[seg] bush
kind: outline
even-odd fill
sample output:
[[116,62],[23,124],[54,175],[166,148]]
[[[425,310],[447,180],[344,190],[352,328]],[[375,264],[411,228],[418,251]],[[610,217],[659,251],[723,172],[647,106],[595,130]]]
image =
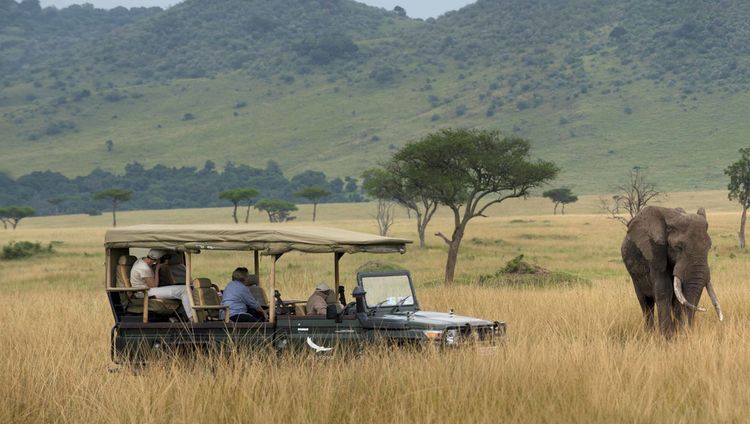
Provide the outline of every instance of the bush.
[[53,243],[51,243],[46,246],[42,246],[39,242],[18,241],[20,242],[11,242],[2,248],[2,259],[11,260],[23,259],[37,255],[50,254],[54,253]]
[[507,262],[505,266],[501,269],[492,274],[481,275],[478,281],[480,285],[511,287],[541,287],[570,286],[578,284],[590,285],[589,281],[580,277],[570,274],[562,272],[552,272],[541,267],[529,263],[523,260],[524,255],[520,255]]

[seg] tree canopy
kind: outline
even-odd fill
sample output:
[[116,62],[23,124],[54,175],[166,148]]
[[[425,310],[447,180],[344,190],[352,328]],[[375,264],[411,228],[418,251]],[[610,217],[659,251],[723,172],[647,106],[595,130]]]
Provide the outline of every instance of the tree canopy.
[[98,192],[94,195],[94,199],[99,200],[107,200],[111,201],[112,207],[113,223],[113,227],[116,227],[117,222],[116,219],[116,211],[118,204],[128,201],[132,198],[133,192],[117,188],[110,188]]
[[445,278],[446,285],[453,281],[459,247],[467,226],[470,220],[484,215],[488,208],[510,198],[526,197],[532,189],[547,183],[557,175],[559,169],[553,162],[530,159],[530,142],[517,136],[502,136],[498,131],[469,129],[445,129],[428,135],[416,142],[410,143],[394,154],[392,161],[401,170],[403,177],[425,197],[449,208],[453,215],[454,227],[450,237],[437,233],[449,247]]
[[[416,216],[417,230],[421,248],[426,248],[425,237],[426,228],[437,209],[438,202],[426,195],[404,174],[397,161],[390,161],[381,168],[373,168],[365,171],[362,176],[363,181],[362,186],[367,195],[380,201],[390,201],[394,202],[410,211],[414,212]],[[378,216],[382,215],[383,208],[379,201]]]
[[750,209],[750,148],[743,148],[739,150],[740,158],[725,169],[725,173],[730,179],[728,186],[728,199],[739,202],[742,208],[742,212],[740,228],[738,233],[740,248],[745,248],[745,226],[747,218],[747,210]]
[[248,206],[245,219],[245,223],[249,223],[249,216],[250,208],[252,204],[251,200],[260,195],[259,191],[253,188],[233,188],[235,189],[226,190],[219,193],[219,198],[231,201],[234,206],[232,215],[235,223],[238,223],[237,210],[239,203],[243,201],[248,201]]
[[289,214],[298,209],[293,203],[280,199],[262,199],[255,204],[254,207],[259,210],[267,213],[271,223],[291,221],[295,218]]
[[568,188],[555,188],[557,189],[548,190],[543,193],[543,197],[549,198],[554,204],[554,214],[556,214],[558,206],[562,204],[562,213],[564,216],[564,209],[565,205],[571,203],[575,203],[578,199],[578,197],[572,193],[572,191]]
[[[354,178],[350,177],[329,179],[324,173],[316,171],[304,171],[288,179],[274,161],[270,161],[264,169],[228,162],[220,169],[210,160],[202,167],[168,167],[160,164],[148,169],[136,161],[125,165],[124,172],[118,175],[98,168],[86,175],[75,177],[68,177],[57,172],[45,171],[36,171],[14,179],[0,171],[0,205],[26,204],[34,208],[40,214],[98,213],[101,209],[101,202],[94,199],[94,194],[109,187],[120,187],[133,192],[133,198],[119,208],[131,210],[209,207],[219,207],[225,205],[225,200],[218,197],[217,193],[240,187],[253,187],[260,192],[259,197],[278,198],[290,201],[295,199],[294,192],[304,186],[303,182],[314,180],[333,194],[320,202],[358,202],[364,200]],[[58,199],[54,204],[49,199]]]
[[294,193],[295,196],[305,198],[312,202],[314,207],[312,220],[314,223],[316,219],[317,205],[320,200],[333,194],[328,190],[322,187],[314,186],[310,186],[302,189]]
[[5,229],[7,229],[7,225],[11,224],[12,228],[15,229],[20,221],[25,218],[33,216],[37,213],[33,208],[26,206],[12,206],[0,208],[0,222],[2,222]]

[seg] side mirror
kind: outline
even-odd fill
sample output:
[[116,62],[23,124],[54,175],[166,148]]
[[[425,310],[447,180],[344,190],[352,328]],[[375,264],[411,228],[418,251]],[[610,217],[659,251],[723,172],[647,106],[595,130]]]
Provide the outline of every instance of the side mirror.
[[356,286],[351,295],[355,298],[356,306],[356,311],[359,315],[359,313],[365,313],[366,309],[366,305],[365,300],[366,291],[360,286]]

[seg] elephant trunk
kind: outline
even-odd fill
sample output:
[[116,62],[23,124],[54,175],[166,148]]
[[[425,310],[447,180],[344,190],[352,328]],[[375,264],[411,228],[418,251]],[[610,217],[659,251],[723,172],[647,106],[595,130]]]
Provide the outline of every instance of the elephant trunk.
[[700,312],[704,312],[707,310],[704,308],[698,307],[688,302],[683,293],[682,288],[682,283],[679,277],[676,274],[673,281],[674,293],[679,302],[683,305],[693,310],[702,311]]
[[706,287],[708,293],[720,321],[723,321],[724,317],[718,298],[714,290],[711,280],[709,280]]

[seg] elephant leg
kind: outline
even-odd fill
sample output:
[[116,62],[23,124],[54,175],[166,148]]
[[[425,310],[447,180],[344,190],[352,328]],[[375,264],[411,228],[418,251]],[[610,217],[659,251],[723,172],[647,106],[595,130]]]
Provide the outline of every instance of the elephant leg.
[[652,331],[654,328],[654,312],[655,302],[653,298],[649,297],[637,292],[637,297],[642,310],[642,314],[645,322],[645,327],[647,331]]
[[666,337],[670,338],[674,331],[674,324],[672,318],[672,305],[673,295],[671,283],[668,277],[659,273],[652,273],[651,277],[654,284],[654,292],[658,316],[660,332]]

